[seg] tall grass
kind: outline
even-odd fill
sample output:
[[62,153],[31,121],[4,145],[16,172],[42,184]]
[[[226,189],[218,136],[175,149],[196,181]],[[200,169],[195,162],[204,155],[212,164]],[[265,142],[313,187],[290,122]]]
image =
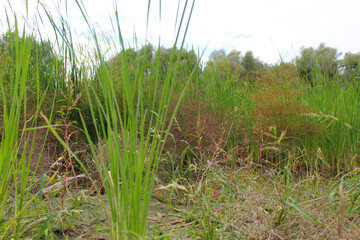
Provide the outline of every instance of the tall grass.
[[[136,59],[135,67],[130,68],[127,51],[121,51],[120,58],[121,70],[120,79],[113,75],[112,66],[106,63],[100,39],[101,35],[95,31],[85,13],[85,7],[78,0],[76,2],[84,18],[84,22],[88,24],[96,47],[96,61],[98,65],[92,67],[99,69],[97,77],[98,81],[96,85],[91,79],[81,78],[85,88],[84,93],[89,105],[97,139],[104,137],[105,148],[92,141],[83,116],[82,121],[85,134],[90,145],[91,151],[102,180],[110,209],[110,231],[112,239],[135,239],[144,237],[145,233],[146,219],[158,164],[166,138],[177,110],[194,73],[195,68],[186,81],[175,108],[173,112],[169,112],[169,106],[172,101],[177,75],[180,70],[181,55],[194,4],[186,1],[183,9],[180,13],[180,22],[170,58],[170,62],[164,79],[160,78],[161,67],[160,50],[156,56],[156,63],[149,72],[144,70],[148,60],[145,50],[145,57]],[[59,28],[51,15],[47,12],[50,20],[58,37],[66,43],[67,52],[74,54],[76,50],[71,43],[71,28]],[[117,9],[114,9],[114,15],[116,20],[114,28],[121,49],[125,49],[124,37],[122,32]],[[145,87],[151,84],[153,89],[151,103],[145,102]],[[61,142],[67,147],[56,132],[54,128],[49,121],[51,129]],[[114,86],[120,82],[120,98]],[[76,61],[70,61],[71,69],[75,68]],[[148,7],[148,22],[151,3],[149,0]],[[179,43],[181,47],[179,53],[177,49]],[[188,18],[184,17],[189,10]],[[62,22],[62,26],[66,26],[66,22]],[[76,60],[76,55],[70,58]]]
[[303,94],[303,98],[305,103],[314,110],[314,114],[308,116],[316,119],[324,125],[325,130],[321,136],[319,136],[317,144],[322,150],[328,163],[331,167],[331,171],[335,174],[339,174],[343,171],[350,171],[359,166],[359,159],[358,155],[360,135],[360,127],[359,122],[360,118],[360,114],[358,110],[360,104],[358,94],[358,80],[355,76],[348,84],[339,78],[330,80],[323,78],[319,72],[314,81],[314,86]]
[[[12,184],[11,183],[17,162],[17,158],[19,145],[17,144],[20,125],[20,116],[26,94],[26,78],[29,58],[31,42],[26,41],[26,39],[20,42],[18,36],[16,37],[15,52],[17,60],[14,71],[11,76],[11,80],[9,84],[10,96],[6,91],[5,84],[2,78],[1,81],[1,93],[3,106],[3,132],[1,137],[0,154],[0,166],[1,180],[0,193],[2,197],[0,213],[2,217],[6,206],[9,202]],[[6,221],[1,225],[2,232],[6,231],[8,227],[12,225]],[[12,99],[9,105],[7,104],[8,99]],[[23,61],[19,61],[21,57]],[[15,214],[17,214],[19,210],[17,210]],[[25,159],[22,159],[23,164]]]
[[[3,64],[6,65],[4,69],[8,68],[8,73],[0,76],[1,111],[0,109],[1,117],[0,160],[0,196],[2,196],[0,208],[0,215],[1,219],[0,228],[0,238],[5,239],[12,237],[18,239],[22,236],[32,221],[24,221],[23,218],[32,213],[27,212],[27,208],[37,196],[41,189],[33,193],[32,189],[34,184],[37,167],[41,156],[37,159],[33,158],[35,135],[38,114],[44,100],[44,95],[40,95],[39,82],[39,75],[35,74],[35,83],[29,84],[30,66],[30,58],[31,54],[36,54],[32,51],[33,37],[27,34],[24,27],[20,36],[16,15],[14,15],[14,23],[13,32],[10,32],[11,27],[8,19],[9,38],[3,44],[1,51],[11,58],[1,59]],[[35,86],[35,91],[39,94],[35,94],[32,100],[37,103],[34,111],[28,110],[27,93],[30,85]],[[30,170],[31,162],[34,162],[35,169]],[[37,64],[32,64],[35,69],[39,67]],[[40,220],[37,224],[42,224]]]

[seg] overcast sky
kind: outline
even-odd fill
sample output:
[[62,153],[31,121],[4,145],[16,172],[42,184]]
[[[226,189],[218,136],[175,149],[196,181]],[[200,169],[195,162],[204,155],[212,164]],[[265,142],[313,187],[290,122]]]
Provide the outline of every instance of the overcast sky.
[[[252,50],[255,56],[266,63],[278,63],[281,56],[285,60],[290,60],[296,57],[299,53],[301,46],[310,47],[317,47],[322,41],[328,46],[333,47],[344,53],[349,52],[356,53],[360,52],[360,0],[270,0],[196,0],[186,40],[187,47],[203,50],[207,46],[204,60],[214,49],[225,49],[227,53],[233,49],[239,50],[244,54],[247,50]],[[117,3],[122,31],[127,42],[133,42],[135,32],[140,45],[145,42],[147,5],[148,0],[118,0],[116,4],[113,0],[82,0],[92,23],[100,29],[103,33],[112,34],[113,30],[110,19],[114,20],[114,7]],[[159,23],[159,1],[152,0],[147,40],[157,46],[160,33],[162,45],[169,47],[174,42],[177,11],[179,0],[162,0],[162,10],[161,23]],[[75,5],[73,0],[43,0],[57,20],[57,13],[54,6],[60,2],[63,7],[67,1],[67,13],[64,7],[59,8],[62,14],[68,21],[80,40],[88,29],[77,6]],[[10,0],[13,9],[19,18],[25,14],[23,0]],[[4,9],[0,14],[0,29],[7,29]],[[29,10],[30,20],[34,11],[37,0],[29,0]],[[8,5],[6,0],[0,0],[0,7]],[[180,11],[184,7],[185,0],[180,0]],[[45,31],[51,31],[49,25],[45,25]],[[193,1],[189,0],[189,9]],[[9,13],[11,8],[7,7]],[[46,16],[42,15],[44,21]]]

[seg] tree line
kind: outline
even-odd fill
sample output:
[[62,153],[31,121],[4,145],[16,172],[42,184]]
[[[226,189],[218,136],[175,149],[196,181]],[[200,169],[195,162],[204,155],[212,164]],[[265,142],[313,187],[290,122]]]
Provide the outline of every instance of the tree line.
[[[196,78],[205,78],[214,75],[224,80],[230,79],[235,82],[244,79],[252,79],[262,73],[267,71],[272,66],[261,61],[259,58],[255,57],[252,51],[248,51],[243,55],[241,51],[235,50],[231,50],[228,54],[224,49],[211,51],[208,61],[202,66],[198,66],[199,56],[194,49],[184,50],[163,47],[155,48],[152,44],[147,44],[139,48],[126,48],[109,60],[105,62],[112,66],[114,77],[121,78],[122,65],[121,56],[125,56],[131,78],[133,78],[137,67],[141,66],[145,72],[147,78],[151,79],[152,74],[160,74],[160,79],[165,78],[170,64],[174,65],[179,57],[180,67],[177,77],[179,79],[186,79],[194,69]],[[324,79],[328,80],[338,78],[351,80],[360,75],[360,53],[345,53],[342,59],[339,58],[343,55],[335,48],[329,47],[322,43],[317,48],[309,47],[302,47],[298,57],[292,60],[291,64],[296,67],[299,76],[312,85],[315,78],[315,74],[321,74]],[[40,85],[44,88],[54,89],[58,83],[48,80],[51,78],[64,80],[64,78],[69,77],[64,75],[64,58],[56,55],[52,45],[49,41],[39,41],[34,37],[30,37],[32,44],[32,52],[30,58],[31,66],[38,66],[38,69],[32,69],[29,77],[34,77],[36,72],[39,79]],[[15,49],[7,43],[13,42],[16,37],[16,33],[12,32],[7,32],[0,35],[0,55],[1,59],[0,64],[2,78],[6,81],[11,73],[11,63],[15,61]],[[70,73],[70,77],[72,81],[76,81],[76,73]],[[76,66],[71,72],[76,71]],[[158,59],[155,55],[159,55]]]
[[[289,64],[293,65],[297,70],[298,76],[312,85],[316,74],[321,74],[325,80],[330,80],[336,78],[352,81],[356,76],[360,76],[360,53],[345,53],[343,59],[339,59],[343,54],[339,52],[336,48],[329,47],[322,43],[317,48],[309,47],[302,47],[300,50],[299,56],[292,60]],[[224,79],[229,78],[236,79],[252,78],[271,68],[271,66],[254,57],[252,51],[247,51],[244,56],[240,51],[233,50],[226,54],[225,50],[214,50],[210,55],[209,60],[206,64],[203,73],[205,74],[214,73],[222,75]]]

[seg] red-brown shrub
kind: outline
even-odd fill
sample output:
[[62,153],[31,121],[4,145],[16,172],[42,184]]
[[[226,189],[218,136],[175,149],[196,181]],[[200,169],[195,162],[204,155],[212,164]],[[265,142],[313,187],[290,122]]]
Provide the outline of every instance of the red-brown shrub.
[[216,115],[216,113],[206,107],[204,103],[200,103],[194,100],[190,101],[185,101],[181,106],[172,127],[170,132],[171,136],[167,140],[164,150],[174,154],[178,158],[185,149],[186,147],[190,147],[193,153],[200,159],[200,158],[204,160],[212,156],[217,150],[219,143],[223,141],[224,131],[225,127],[220,116]]
[[257,89],[253,92],[252,97],[254,104],[252,112],[252,115],[255,121],[255,127],[262,130],[264,132],[268,131],[270,127],[276,127],[278,138],[282,132],[286,131],[286,136],[290,137],[311,136],[317,134],[320,130],[318,124],[300,115],[309,112],[309,108],[303,103],[299,97],[302,90],[296,87],[299,83],[299,79],[296,74],[296,70],[289,65],[283,64],[269,72],[269,73],[256,81]]

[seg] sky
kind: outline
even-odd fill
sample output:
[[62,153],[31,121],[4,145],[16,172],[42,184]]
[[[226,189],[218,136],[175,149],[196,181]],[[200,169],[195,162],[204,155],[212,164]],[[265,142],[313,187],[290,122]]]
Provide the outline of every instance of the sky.
[[[354,0],[233,0],[196,0],[187,33],[185,45],[187,49],[193,48],[201,52],[205,50],[203,60],[206,61],[213,50],[224,49],[227,53],[234,49],[241,51],[243,55],[249,50],[262,61],[271,64],[280,63],[280,58],[284,61],[289,61],[299,56],[301,47],[317,47],[323,42],[330,47],[336,48],[343,53],[349,52],[356,53],[360,52],[360,0]],[[114,34],[115,10],[117,8],[122,33],[126,42],[133,45],[135,34],[138,46],[147,42],[157,45],[160,37],[160,44],[169,47],[173,44],[176,34],[175,28],[179,26],[179,20],[186,0],[162,0],[161,13],[161,22],[159,18],[159,1],[151,0],[148,31],[146,31],[148,0],[82,0],[91,24],[99,32],[109,37]],[[74,0],[41,0],[55,19],[58,19],[58,10],[68,22],[75,34],[77,41],[85,44],[89,31],[81,13]],[[10,8],[7,0],[0,0],[0,31],[7,29],[5,10],[10,14],[13,10],[19,19],[26,16],[24,0],[8,0],[12,3]],[[28,0],[28,22],[34,22],[36,5],[37,0]],[[38,8],[44,22],[41,32],[51,35],[52,29],[47,22],[42,7]],[[188,21],[192,0],[189,0],[184,19]]]

